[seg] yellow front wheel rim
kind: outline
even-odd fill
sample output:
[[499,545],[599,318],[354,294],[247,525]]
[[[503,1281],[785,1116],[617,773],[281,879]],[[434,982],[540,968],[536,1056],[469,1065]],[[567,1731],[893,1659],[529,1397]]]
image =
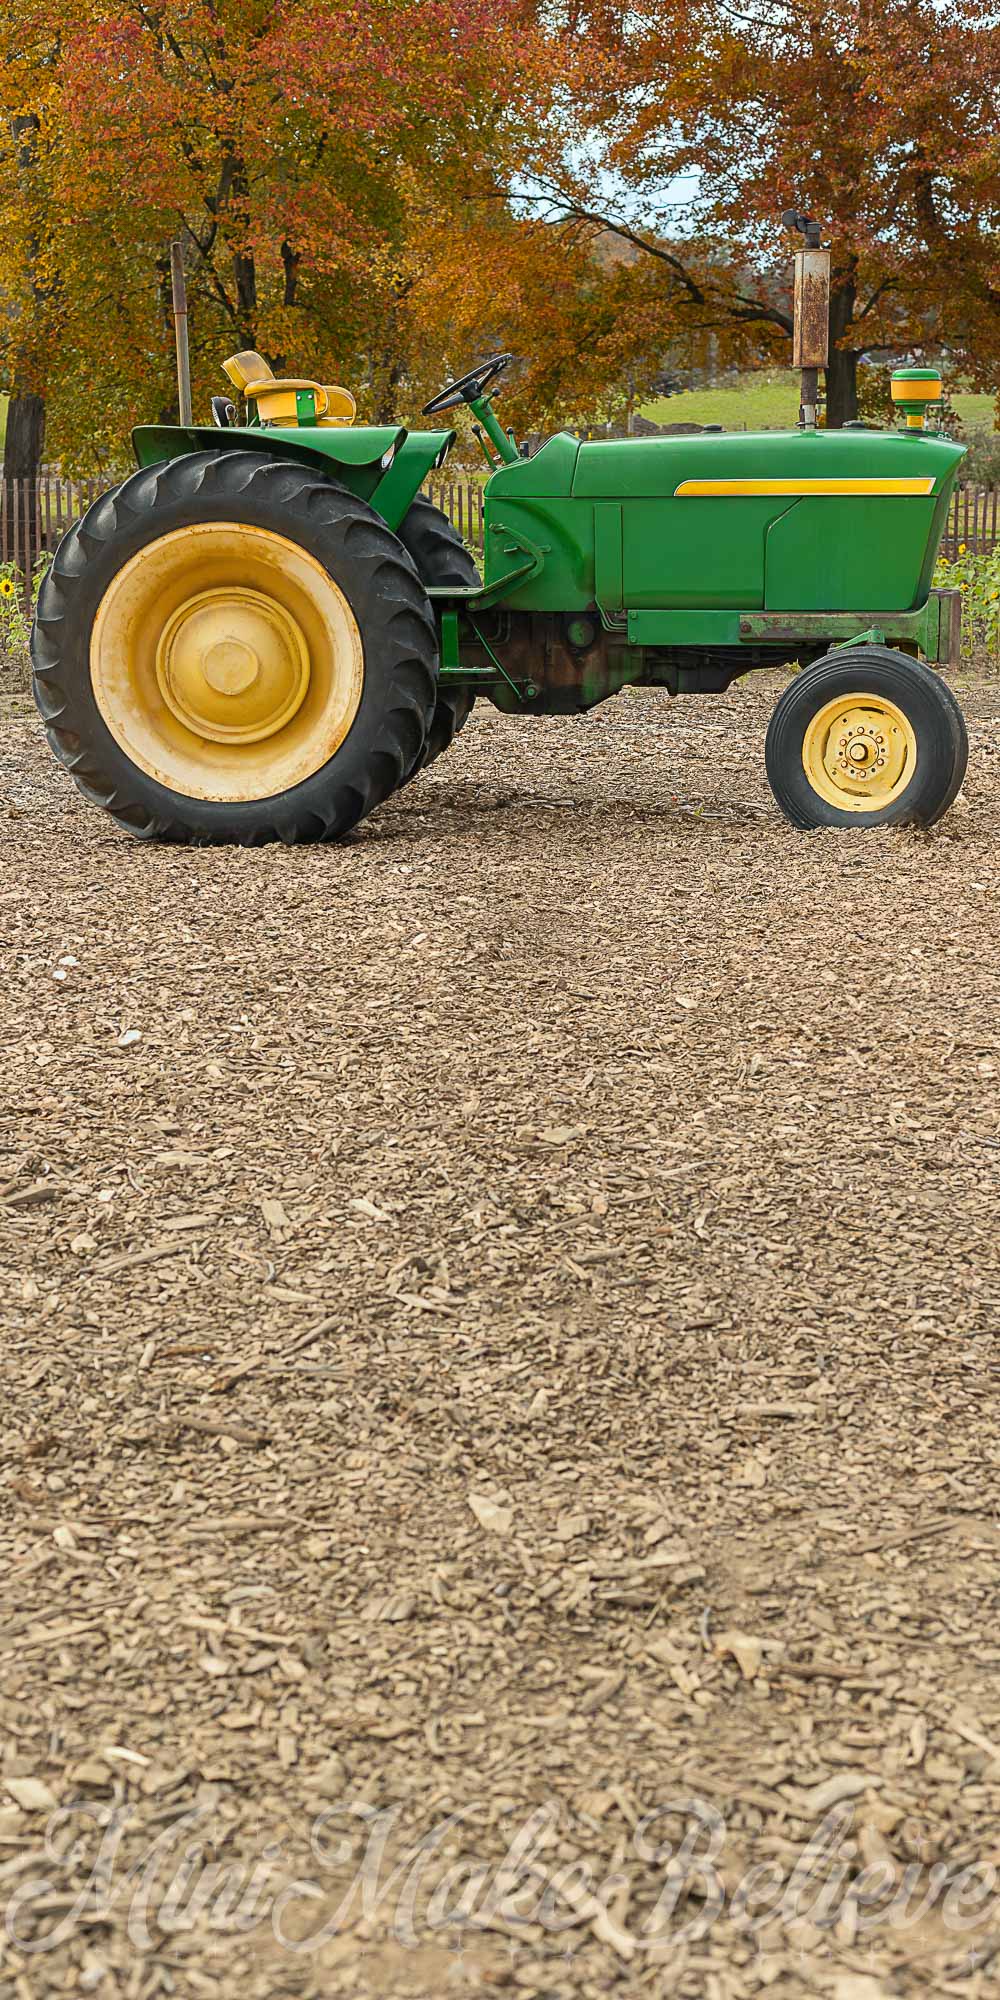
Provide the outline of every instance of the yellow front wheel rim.
[[917,763],[917,743],[912,725],[902,709],[883,696],[861,691],[830,700],[812,716],[803,736],[802,763],[808,781],[814,791],[829,804],[848,813],[880,812],[897,801],[913,780]]
[[116,575],[101,601],[92,631],[90,661],[95,699],[112,737],[139,768],[175,793],[206,800],[237,802],[273,797],[304,781],[329,761],[344,740],[358,711],[364,679],[363,645],[357,622],[345,596],[325,569],[299,545],[268,529],[231,522],[197,524],[148,542]]

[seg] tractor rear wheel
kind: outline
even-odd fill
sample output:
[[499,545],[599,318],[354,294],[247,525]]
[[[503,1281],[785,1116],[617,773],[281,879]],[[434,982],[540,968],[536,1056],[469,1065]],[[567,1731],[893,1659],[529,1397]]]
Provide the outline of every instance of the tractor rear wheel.
[[841,649],[797,675],[778,700],[767,733],[765,757],[768,779],[782,812],[797,827],[840,826],[858,829],[897,824],[933,825],[951,805],[963,781],[968,757],[968,739],[962,712],[948,685],[925,664],[874,643]]
[[[428,586],[478,587],[480,579],[476,564],[446,514],[425,496],[419,494],[411,505],[398,531],[399,538],[410,555],[423,583]],[[468,719],[474,703],[474,693],[464,689],[452,690],[439,685],[436,703],[424,750],[404,782],[408,782],[449,747]]]
[[436,699],[437,637],[428,600],[410,561],[380,517],[346,489],[302,466],[241,450],[191,455],[141,471],[100,499],[64,538],[41,588],[32,640],[35,697],[52,747],[84,794],[135,834],[198,844],[317,840],[343,834],[396,789],[423,750]]

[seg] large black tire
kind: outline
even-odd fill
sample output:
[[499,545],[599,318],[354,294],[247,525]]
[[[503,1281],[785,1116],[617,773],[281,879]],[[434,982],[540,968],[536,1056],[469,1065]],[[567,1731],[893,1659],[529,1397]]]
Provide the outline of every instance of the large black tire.
[[[304,467],[242,450],[190,455],[143,470],[97,501],[61,543],[41,588],[32,639],[35,697],[51,746],[82,792],[134,834],[196,844],[319,841],[343,834],[392,793],[422,753],[435,704],[438,638],[427,598],[409,558],[379,516],[346,489]],[[363,670],[354,716],[332,756],[293,786],[269,796],[211,797],[189,797],[141,769],[112,734],[98,705],[91,676],[91,635],[102,600],[121,569],[149,545],[178,530],[233,523],[296,543],[343,593],[360,635]]]
[[[478,587],[481,579],[475,562],[445,513],[424,495],[417,495],[397,533],[426,586]],[[451,690],[439,686],[435,708],[423,752],[404,782],[408,782],[450,746],[468,719],[474,703],[474,694],[467,690]]]
[[[767,732],[765,756],[768,779],[781,812],[797,827],[841,826],[856,830],[896,824],[932,825],[948,810],[962,785],[968,759],[968,739],[962,709],[941,676],[922,663],[886,647],[873,644],[840,649],[797,675],[778,700]],[[869,698],[876,709],[881,700],[899,712],[911,729],[916,756],[907,755],[897,781],[883,803],[866,803],[858,780],[855,808],[839,807],[825,792],[837,792],[838,782],[825,778],[808,746],[810,726],[836,704],[858,695]],[[902,727],[895,731],[890,709],[883,733],[903,738]],[[838,720],[830,725],[830,741],[848,742],[853,732],[834,740]],[[833,748],[829,755],[845,760],[851,752]],[[859,741],[865,733],[859,721],[853,730]],[[876,786],[881,773],[871,771]]]

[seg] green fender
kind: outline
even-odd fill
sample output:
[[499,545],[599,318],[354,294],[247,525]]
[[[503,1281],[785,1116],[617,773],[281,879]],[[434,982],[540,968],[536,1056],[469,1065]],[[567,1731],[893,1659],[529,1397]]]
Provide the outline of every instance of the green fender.
[[142,425],[133,430],[132,443],[140,468],[203,451],[250,450],[328,472],[373,507],[393,530],[398,528],[427,475],[443,458],[454,439],[454,431],[407,432],[402,426],[380,426],[313,428],[249,427],[218,429],[213,426]]

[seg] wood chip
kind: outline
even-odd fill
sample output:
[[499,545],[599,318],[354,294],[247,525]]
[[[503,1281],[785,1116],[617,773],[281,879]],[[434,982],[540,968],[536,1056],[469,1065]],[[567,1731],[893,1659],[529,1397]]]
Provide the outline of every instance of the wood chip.
[[25,1812],[48,1812],[54,1810],[57,1804],[56,1796],[44,1781],[31,1777],[10,1777],[0,1779],[4,1789],[12,1800]]
[[760,1671],[763,1655],[763,1645],[760,1638],[738,1631],[728,1631],[717,1634],[713,1639],[713,1650],[719,1658],[730,1656],[735,1660],[744,1679],[750,1681],[756,1679]]
[[499,1536],[507,1536],[511,1531],[513,1520],[513,1511],[483,1495],[469,1493],[468,1504],[481,1527],[491,1534]]
[[[996,1986],[990,1899],[959,1935],[942,1917],[948,1883],[993,1858],[1000,1793],[1000,1637],[991,1624],[1000,1538],[990,1476],[1000,1453],[997,1257],[1000,680],[960,674],[972,729],[968,811],[929,830],[796,832],[770,800],[762,751],[785,671],[755,671],[708,701],[641,687],[578,716],[520,719],[479,700],[454,746],[341,842],[237,848],[134,841],[61,780],[0,621],[3,748],[0,1245],[0,1878],[52,1883],[22,1910],[16,1937],[52,1940],[36,1967],[2,1930],[11,2000],[44,1993],[262,2000],[298,1984],[334,1995],[449,1990],[787,2000],[914,1994],[986,2000]],[[310,1931],[337,1906],[384,1808],[395,1809],[369,1922],[360,1901],[307,1964],[268,1954],[260,1930],[221,1932],[209,1906],[144,1949],[128,1937],[128,1895],[101,1921],[70,1922],[109,1816],[126,1815],[120,1875],[160,1852],[167,1883],[191,1836],[223,1870],[272,1858],[270,1883],[317,1881],[324,1903],[293,1896],[287,1918]],[[826,1912],[734,1932],[721,1918],[696,1935],[710,1829],[664,1809],[688,1798],[718,1809],[726,1894],[762,1863],[789,1880],[831,1808],[857,1850]],[[513,1843],[530,1826],[538,1871],[482,1931],[432,1925],[482,1866],[487,1899]],[[919,1874],[903,1925],[866,1924],[858,1871],[887,1864]],[[422,1857],[414,1952],[391,1933],[409,1855]],[[660,1953],[643,1927],[664,1892],[677,1897]],[[692,1880],[670,1871],[690,1830]],[[930,1870],[948,1879],[921,1915]]]

